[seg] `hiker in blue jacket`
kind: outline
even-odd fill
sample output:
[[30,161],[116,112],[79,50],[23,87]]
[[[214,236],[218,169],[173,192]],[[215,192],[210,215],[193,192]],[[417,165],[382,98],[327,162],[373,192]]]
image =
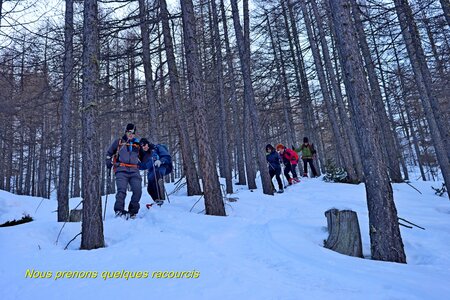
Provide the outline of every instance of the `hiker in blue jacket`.
[[[280,178],[281,170],[280,157],[276,150],[275,149],[271,144],[267,144],[269,145],[266,145],[266,159],[268,163],[269,171],[269,173],[272,180],[275,175],[279,188],[280,189],[276,192],[278,193],[284,193],[281,177]],[[272,181],[271,182],[274,191],[276,191]]]
[[168,150],[164,145],[150,143],[147,139],[143,138],[140,140],[142,161],[139,165],[139,170],[148,170],[147,179],[148,177],[148,183],[147,190],[149,194],[157,205],[162,205],[165,198],[164,184],[163,177],[171,173],[173,168],[172,159]]

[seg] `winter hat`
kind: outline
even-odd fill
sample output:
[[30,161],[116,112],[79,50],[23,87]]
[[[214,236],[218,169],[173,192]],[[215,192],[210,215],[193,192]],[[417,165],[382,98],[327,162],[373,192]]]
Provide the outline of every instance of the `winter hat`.
[[130,123],[128,124],[127,124],[126,128],[126,132],[131,131],[134,133],[136,133],[136,128],[134,124]]
[[271,144],[267,144],[265,149],[267,150],[265,151],[270,150],[270,151],[274,150],[274,148]]
[[150,145],[150,143],[146,138],[142,138],[140,141],[140,145],[142,146],[146,145]]
[[285,146],[284,145],[280,143],[281,144],[277,144],[276,147],[276,149],[277,151],[283,149],[285,149]]
[[304,137],[303,139],[303,143],[308,143],[309,141],[307,137]]

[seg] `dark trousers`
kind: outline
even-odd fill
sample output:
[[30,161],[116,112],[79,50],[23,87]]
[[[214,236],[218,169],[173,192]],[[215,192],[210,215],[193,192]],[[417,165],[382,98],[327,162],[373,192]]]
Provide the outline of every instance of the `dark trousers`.
[[307,176],[308,172],[307,169],[307,165],[309,162],[310,167],[314,177],[318,176],[318,175],[313,163],[313,159],[311,158],[307,158],[305,159],[301,159],[303,160],[304,168],[304,176]]
[[123,211],[125,206],[125,201],[127,190],[128,184],[129,184],[133,193],[128,208],[129,214],[137,214],[139,210],[140,206],[139,202],[141,197],[142,191],[141,182],[142,184],[142,179],[139,172],[135,171],[136,172],[118,172],[115,174],[116,178],[116,184],[117,188],[116,199],[114,207],[114,211]]
[[164,176],[168,174],[168,169],[163,165],[162,165],[158,168],[154,168],[151,170],[149,170],[148,177],[148,183],[147,190],[149,194],[152,198],[154,200],[160,200],[164,199],[164,190],[162,190],[158,184],[158,180],[163,178]]
[[[283,186],[282,181],[280,176],[281,172],[281,169],[275,170],[271,168],[269,169],[269,173],[272,180],[275,175],[279,188],[279,189],[283,189]],[[273,185],[273,181],[272,183],[272,187],[275,189]]]
[[297,164],[293,164],[289,163],[290,164],[286,164],[284,170],[284,174],[288,181],[289,181],[291,177],[290,177],[289,173],[291,172],[294,179],[298,177],[296,171]]

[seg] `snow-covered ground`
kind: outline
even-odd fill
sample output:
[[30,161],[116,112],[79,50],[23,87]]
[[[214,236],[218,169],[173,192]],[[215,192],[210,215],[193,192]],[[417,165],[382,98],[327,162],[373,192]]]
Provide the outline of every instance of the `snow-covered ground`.
[[[367,213],[364,185],[353,185],[326,183],[318,179],[306,179],[279,195],[271,196],[263,195],[261,190],[250,191],[243,187],[235,186],[238,201],[226,204],[228,217],[216,217],[199,214],[204,208],[202,199],[190,210],[199,197],[187,197],[185,189],[170,197],[171,202],[151,209],[141,208],[137,219],[127,221],[113,216],[114,195],[109,196],[104,232],[107,247],[90,251],[80,251],[80,236],[64,250],[68,242],[81,231],[81,223],[66,223],[56,245],[56,240],[63,224],[56,222],[56,200],[14,195],[0,190],[0,223],[14,219],[20,219],[24,213],[30,214],[36,221],[16,226],[0,228],[0,283],[1,299],[228,299],[448,299],[450,292],[450,202],[448,198],[435,196],[431,186],[439,187],[442,183],[416,182],[411,183],[423,193],[421,194],[406,184],[394,184],[393,189],[399,216],[426,228],[426,230],[401,228],[408,264],[388,263],[344,256],[323,248],[323,240],[327,238],[325,211],[330,208],[351,209],[358,213],[363,241],[363,251],[366,258],[370,256]],[[149,198],[144,187],[141,204],[145,204]],[[71,199],[71,208],[75,207],[81,199]],[[185,278],[160,278],[181,275]],[[168,183],[167,190],[172,191],[174,187]],[[87,277],[97,278],[66,278],[71,276]],[[28,278],[39,275],[47,278]]]

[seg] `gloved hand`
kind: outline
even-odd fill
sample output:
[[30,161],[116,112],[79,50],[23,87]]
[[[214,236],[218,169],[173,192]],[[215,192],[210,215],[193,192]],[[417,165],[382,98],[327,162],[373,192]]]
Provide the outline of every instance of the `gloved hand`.
[[160,160],[156,160],[154,163],[154,166],[158,168],[159,167],[161,166],[162,162]]
[[111,169],[113,165],[111,159],[106,159],[106,165],[108,169]]

